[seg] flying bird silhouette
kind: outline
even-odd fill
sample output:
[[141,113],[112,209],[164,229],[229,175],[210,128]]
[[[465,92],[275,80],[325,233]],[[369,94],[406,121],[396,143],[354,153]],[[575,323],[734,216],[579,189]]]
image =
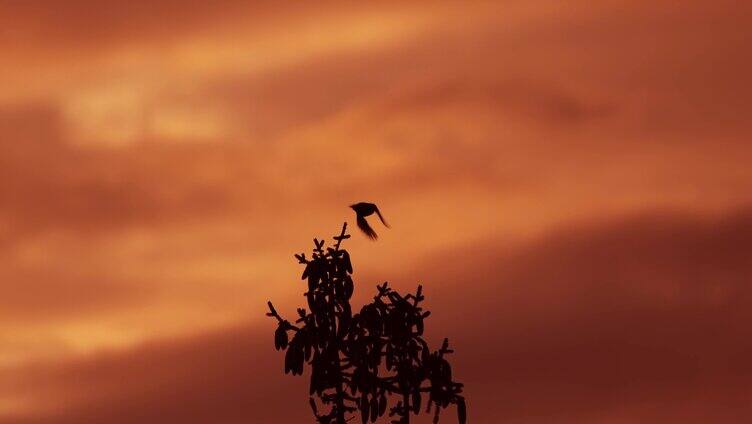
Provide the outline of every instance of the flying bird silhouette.
[[378,238],[377,234],[369,224],[365,218],[366,217],[376,213],[383,224],[388,228],[391,228],[384,219],[376,205],[372,203],[361,202],[349,206],[356,212],[357,218],[357,225],[370,239],[375,240]]

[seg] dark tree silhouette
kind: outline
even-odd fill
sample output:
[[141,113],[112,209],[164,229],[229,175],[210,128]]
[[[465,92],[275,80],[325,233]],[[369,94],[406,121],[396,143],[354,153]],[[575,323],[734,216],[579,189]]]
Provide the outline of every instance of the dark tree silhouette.
[[[319,424],[343,424],[352,419],[352,415],[359,414],[363,423],[374,422],[388,412],[394,424],[410,423],[410,413],[419,414],[426,396],[426,413],[434,412],[434,423],[438,423],[441,410],[452,404],[456,405],[459,424],[466,424],[466,407],[461,384],[453,381],[451,367],[445,356],[451,352],[447,338],[438,351],[431,351],[423,337],[424,321],[431,313],[420,306],[423,301],[422,286],[418,286],[416,293],[403,296],[390,288],[386,282],[377,286],[378,292],[372,302],[362,307],[359,313],[353,314],[350,303],[355,286],[351,277],[353,269],[348,252],[341,248],[341,242],[351,236],[346,233],[347,223],[343,224],[341,233],[333,238],[336,242],[333,247],[324,247],[324,241],[315,240],[311,260],[301,253],[294,256],[305,266],[302,276],[308,283],[307,299],[308,309],[298,308],[299,318],[293,323],[280,316],[270,301],[267,316],[274,317],[279,323],[274,337],[276,350],[285,350],[285,373],[302,374],[305,362],[311,365],[309,403]],[[393,406],[388,405],[392,397],[398,399]],[[325,406],[326,411],[321,412],[319,406]]]

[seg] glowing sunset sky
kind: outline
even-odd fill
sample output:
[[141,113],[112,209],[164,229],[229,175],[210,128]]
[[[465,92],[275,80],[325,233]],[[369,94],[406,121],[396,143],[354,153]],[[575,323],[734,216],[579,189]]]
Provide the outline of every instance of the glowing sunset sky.
[[283,358],[273,347],[274,323],[264,316],[267,298],[288,315],[305,300],[294,253],[310,250],[312,237],[329,237],[354,218],[346,205],[363,200],[377,202],[392,226],[373,244],[356,232],[346,245],[353,257],[358,302],[385,280],[403,291],[425,286],[431,338],[448,336],[455,347],[455,376],[466,384],[470,423],[740,423],[752,421],[752,241],[752,3],[736,1],[669,1],[321,2],[223,1],[0,0],[0,424],[211,424],[312,422],[306,400],[308,379],[283,376]]

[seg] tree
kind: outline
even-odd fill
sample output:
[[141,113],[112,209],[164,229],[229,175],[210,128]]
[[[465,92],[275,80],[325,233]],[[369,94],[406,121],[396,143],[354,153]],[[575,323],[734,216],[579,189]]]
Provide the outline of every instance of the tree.
[[[349,303],[355,289],[351,275],[353,270],[349,254],[340,244],[351,235],[346,234],[347,223],[343,224],[341,233],[333,238],[336,242],[333,247],[324,247],[324,241],[315,240],[311,259],[307,259],[304,253],[295,255],[299,263],[305,266],[301,279],[307,280],[308,291],[304,293],[309,309],[297,309],[299,318],[293,323],[281,317],[269,301],[267,315],[279,321],[274,337],[276,350],[285,350],[285,373],[302,374],[305,362],[311,366],[309,401],[317,422],[321,424],[343,424],[359,413],[362,423],[373,422],[388,412],[392,424],[409,424],[411,413],[418,415],[427,396],[425,413],[434,412],[434,423],[438,423],[441,411],[451,404],[456,405],[459,424],[466,424],[466,400],[461,394],[463,385],[452,380],[451,366],[445,356],[453,352],[446,338],[438,351],[431,351],[423,337],[424,321],[431,314],[420,305],[424,300],[420,284],[415,293],[403,296],[384,283],[378,286],[373,301],[354,314]],[[391,398],[398,400],[390,407]],[[325,406],[326,411],[320,411],[320,406]]]

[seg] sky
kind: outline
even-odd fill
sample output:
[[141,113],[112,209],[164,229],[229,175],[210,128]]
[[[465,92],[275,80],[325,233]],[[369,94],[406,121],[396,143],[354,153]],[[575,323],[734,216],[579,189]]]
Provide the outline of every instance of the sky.
[[273,348],[274,322],[264,315],[270,298],[282,314],[293,315],[305,289],[293,254],[311,250],[313,237],[329,238],[355,219],[347,205],[359,201],[377,202],[392,229],[375,226],[380,238],[375,244],[356,231],[346,244],[355,265],[356,305],[367,300],[384,280],[404,292],[423,284],[431,315],[426,329],[433,344],[448,336],[454,347],[454,376],[466,385],[469,423],[740,423],[752,421],[752,259],[752,111],[751,4],[730,0],[414,2],[131,1],[97,0],[0,0],[0,424],[211,424],[311,422],[306,379],[283,375],[283,356]]

